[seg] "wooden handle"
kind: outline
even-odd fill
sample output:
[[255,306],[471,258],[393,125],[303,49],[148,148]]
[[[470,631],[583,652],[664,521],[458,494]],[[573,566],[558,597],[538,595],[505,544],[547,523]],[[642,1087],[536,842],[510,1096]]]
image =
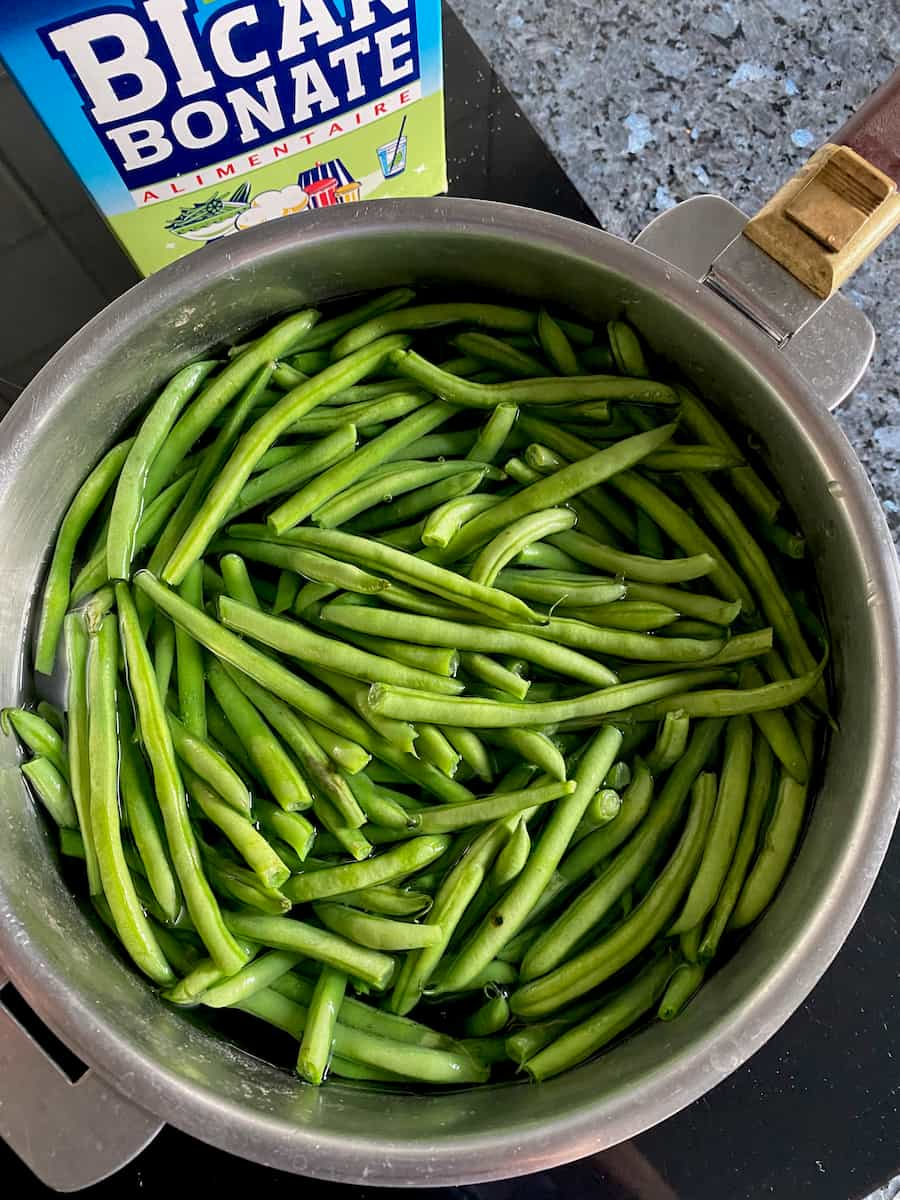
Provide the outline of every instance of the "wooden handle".
[[900,68],[897,68],[878,90],[872,95],[831,140],[835,144],[848,146],[890,178],[900,188]]

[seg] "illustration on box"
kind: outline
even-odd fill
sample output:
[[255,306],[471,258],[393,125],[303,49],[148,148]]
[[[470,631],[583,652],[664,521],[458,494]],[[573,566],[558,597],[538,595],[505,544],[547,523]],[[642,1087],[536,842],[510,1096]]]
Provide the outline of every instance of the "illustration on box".
[[288,185],[280,190],[265,190],[251,199],[251,185],[245,181],[229,197],[216,193],[181,210],[174,219],[166,223],[165,228],[180,237],[197,242],[206,243],[281,217],[308,210],[355,202],[374,190],[384,180],[405,172],[407,159],[407,138],[403,132],[405,118],[397,137],[377,148],[379,169],[360,179],[354,177],[340,158],[316,163],[313,167],[299,172],[297,183]]

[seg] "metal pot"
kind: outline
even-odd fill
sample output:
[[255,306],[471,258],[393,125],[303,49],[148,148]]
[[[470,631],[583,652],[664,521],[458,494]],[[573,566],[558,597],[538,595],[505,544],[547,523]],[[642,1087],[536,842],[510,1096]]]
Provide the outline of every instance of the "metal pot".
[[[127,1161],[165,1120],[216,1146],[272,1166],[326,1179],[368,1184],[445,1185],[523,1174],[578,1158],[631,1137],[689,1104],[734,1070],[770,1037],[809,993],[850,932],[883,859],[900,804],[896,725],[900,671],[900,586],[888,528],[858,460],[799,365],[820,359],[807,350],[849,327],[858,333],[854,362],[845,349],[840,374],[826,370],[833,395],[852,385],[872,348],[867,324],[836,296],[783,348],[716,291],[654,253],[563,219],[489,203],[417,200],[356,205],[278,221],[197,253],[134,288],[85,327],[40,373],[3,424],[0,452],[0,542],[4,547],[5,586],[0,597],[0,696],[7,703],[27,693],[27,640],[32,603],[57,521],[88,467],[159,384],[194,356],[277,313],[328,297],[407,283],[489,288],[553,303],[596,323],[625,312],[655,351],[679,366],[705,396],[754,433],[808,540],[831,630],[839,731],[833,737],[808,829],[789,877],[769,912],[676,1022],[652,1025],[586,1065],[538,1086],[521,1083],[446,1094],[410,1095],[337,1083],[318,1089],[300,1086],[290,1074],[251,1057],[164,1002],[109,949],[103,932],[64,885],[45,829],[14,768],[16,752],[9,738],[0,747],[0,958],[9,976],[45,1021],[92,1069],[76,1087],[36,1074],[36,1050],[0,1011],[0,1089],[15,1101],[0,1108],[0,1129],[12,1140],[27,1131],[33,1166],[70,1189]],[[651,227],[647,240],[705,268],[745,222],[726,202],[706,197]],[[52,1143],[54,1163],[33,1147]]]

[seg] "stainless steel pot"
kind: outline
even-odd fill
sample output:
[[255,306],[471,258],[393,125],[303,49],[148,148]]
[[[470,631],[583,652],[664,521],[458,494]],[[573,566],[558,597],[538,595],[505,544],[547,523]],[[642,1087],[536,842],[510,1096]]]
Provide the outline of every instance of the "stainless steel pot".
[[[718,293],[652,252],[563,219],[489,203],[424,199],[366,204],[277,221],[193,255],[134,288],[77,334],[37,377],[2,426],[0,453],[0,530],[5,576],[0,602],[0,698],[28,697],[27,639],[32,602],[56,525],[87,468],[158,385],[192,357],[275,313],[337,295],[408,283],[490,288],[557,304],[596,323],[625,312],[656,352],[672,359],[732,419],[753,430],[807,537],[831,628],[838,725],[799,856],[771,910],[676,1022],[649,1027],[597,1060],[539,1086],[520,1083],[440,1095],[395,1094],[337,1083],[315,1090],[209,1033],[200,1022],[161,1003],[146,984],[109,950],[103,933],[62,882],[45,828],[20,781],[12,741],[0,743],[0,962],[36,1012],[93,1069],[63,1096],[64,1112],[42,1091],[43,1117],[29,1103],[35,1052],[7,1018],[0,1022],[0,1088],[15,1104],[0,1107],[0,1127],[12,1139],[26,1127],[34,1163],[51,1183],[72,1170],[98,1177],[139,1149],[163,1119],[219,1147],[275,1167],[327,1179],[369,1184],[442,1185],[518,1175],[566,1162],[625,1140],[686,1106],[734,1070],[771,1036],[813,988],[851,930],[883,859],[900,804],[896,725],[900,671],[900,592],[893,546],[875,497],[848,442],[795,364],[837,327],[857,330],[857,361],[827,375],[834,392],[853,382],[870,348],[866,325],[850,319],[845,302],[835,297],[785,351]],[[745,221],[729,204],[708,198],[646,233],[657,249],[674,244],[686,264],[711,261]],[[41,1138],[55,1139],[55,1166],[34,1155]],[[84,1157],[99,1148],[103,1163],[85,1168]],[[80,1162],[65,1157],[69,1143],[79,1146]]]

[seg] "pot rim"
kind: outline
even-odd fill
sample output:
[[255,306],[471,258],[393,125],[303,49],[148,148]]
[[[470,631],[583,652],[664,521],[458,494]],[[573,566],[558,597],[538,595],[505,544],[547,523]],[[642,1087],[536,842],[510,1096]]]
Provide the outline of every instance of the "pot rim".
[[[609,1098],[531,1130],[511,1129],[499,1134],[445,1136],[436,1151],[408,1138],[386,1147],[358,1136],[350,1148],[342,1138],[310,1133],[287,1120],[264,1117],[154,1063],[105,1025],[91,997],[67,993],[64,973],[42,959],[17,922],[0,878],[0,960],[45,1022],[120,1092],[200,1139],[266,1164],[292,1169],[287,1150],[303,1156],[302,1172],[324,1179],[375,1184],[437,1186],[482,1181],[549,1168],[630,1138],[687,1106],[750,1057],[800,1005],[836,955],[858,917],[886,853],[900,805],[900,764],[895,764],[892,713],[897,712],[900,681],[900,587],[893,545],[883,516],[862,467],[835,422],[769,342],[728,305],[681,270],[624,240],[562,217],[493,202],[441,198],[371,202],[285,218],[194,253],[136,285],[90,321],[42,369],[7,416],[0,431],[0,490],[34,430],[51,417],[53,398],[99,344],[113,345],[154,313],[189,301],[198,286],[281,252],[297,241],[413,236],[422,228],[506,237],[510,243],[577,255],[625,277],[639,277],[732,349],[776,394],[789,396],[805,432],[843,490],[848,519],[859,539],[882,602],[867,610],[879,661],[884,664],[873,739],[877,754],[841,866],[811,919],[740,1003],[710,1028],[704,1041],[669,1058],[625,1097],[616,1096],[616,1112],[608,1114]],[[379,1169],[372,1160],[376,1153],[391,1162],[391,1170]]]

